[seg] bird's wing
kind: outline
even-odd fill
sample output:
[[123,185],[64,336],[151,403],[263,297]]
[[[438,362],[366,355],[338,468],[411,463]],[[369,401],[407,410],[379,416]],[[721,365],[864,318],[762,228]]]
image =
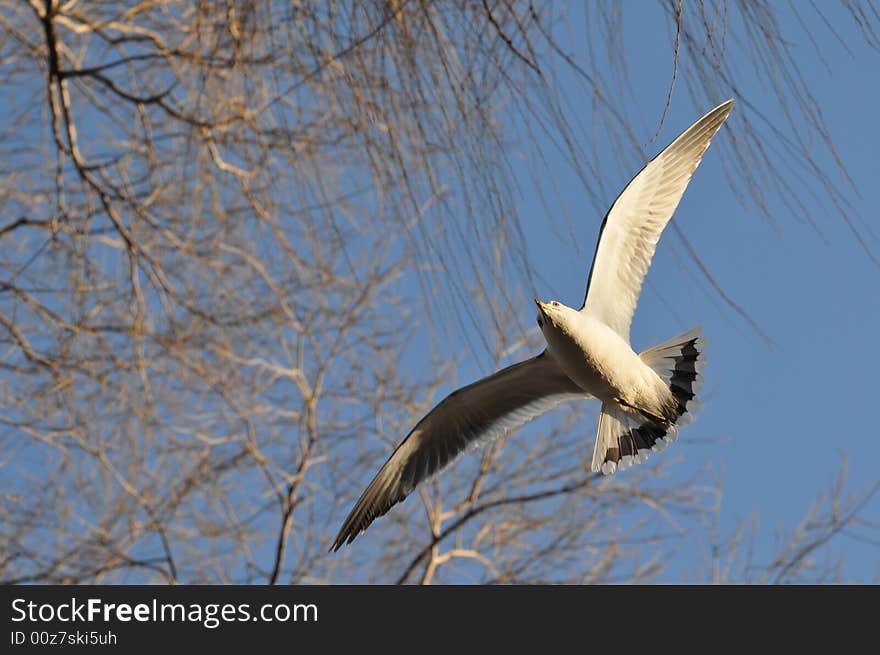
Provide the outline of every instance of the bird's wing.
[[645,275],[653,257],[660,235],[672,216],[691,178],[712,138],[724,122],[732,108],[733,101],[729,100],[706,114],[685,131],[642,169],[625,188],[609,210],[602,224],[582,309],[604,322],[625,339],[629,339],[630,326]]
[[469,446],[476,445],[496,437],[547,411],[566,398],[585,398],[590,397],[565,375],[545,350],[537,357],[518,363],[452,393],[431,410],[412,430],[392,454],[363,493],[343,524],[331,547],[335,551],[345,543],[349,543],[369,526],[374,519],[385,514],[392,506],[401,501],[422,481],[446,467]]

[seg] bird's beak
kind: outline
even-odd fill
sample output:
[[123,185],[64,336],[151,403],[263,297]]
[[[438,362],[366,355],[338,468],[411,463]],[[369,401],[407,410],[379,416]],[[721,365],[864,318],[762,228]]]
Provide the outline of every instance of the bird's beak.
[[545,304],[536,298],[534,300],[535,302],[542,314],[546,314]]

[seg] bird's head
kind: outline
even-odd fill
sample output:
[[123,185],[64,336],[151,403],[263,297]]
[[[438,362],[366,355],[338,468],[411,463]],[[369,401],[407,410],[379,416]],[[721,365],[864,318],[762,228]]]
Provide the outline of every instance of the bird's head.
[[561,326],[565,321],[567,314],[573,310],[565,305],[555,300],[546,303],[541,301],[536,298],[535,302],[538,308],[537,321],[538,326],[543,330],[550,326],[557,327]]

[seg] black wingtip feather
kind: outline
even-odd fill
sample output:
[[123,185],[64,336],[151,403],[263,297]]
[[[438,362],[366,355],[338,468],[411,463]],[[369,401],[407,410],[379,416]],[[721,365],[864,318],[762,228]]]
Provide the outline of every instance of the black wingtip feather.
[[403,482],[406,478],[397,473],[399,469],[392,464],[393,454],[377,474],[360,497],[344,522],[331,547],[331,552],[337,552],[343,545],[350,544],[371,525],[374,520],[385,514],[393,507],[407,497],[409,490]]

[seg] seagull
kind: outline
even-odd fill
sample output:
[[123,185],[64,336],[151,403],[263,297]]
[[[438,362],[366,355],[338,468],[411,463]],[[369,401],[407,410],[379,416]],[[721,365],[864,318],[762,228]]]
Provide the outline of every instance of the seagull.
[[420,483],[447,467],[466,449],[484,444],[569,399],[597,398],[602,403],[591,466],[593,473],[611,474],[645,461],[651,452],[659,452],[675,439],[678,428],[688,423],[696,409],[705,345],[698,326],[637,354],[630,345],[630,326],[644,279],[663,230],[671,218],[710,141],[728,117],[733,105],[732,99],[712,109],[681,134],[635,176],[616,199],[603,220],[582,307],[576,310],[557,301],[545,302],[536,299],[538,324],[546,341],[546,349],[535,357],[515,364],[451,393],[422,418],[398,445],[355,504],[330,548],[334,551],[351,542],[375,520],[407,497]]

